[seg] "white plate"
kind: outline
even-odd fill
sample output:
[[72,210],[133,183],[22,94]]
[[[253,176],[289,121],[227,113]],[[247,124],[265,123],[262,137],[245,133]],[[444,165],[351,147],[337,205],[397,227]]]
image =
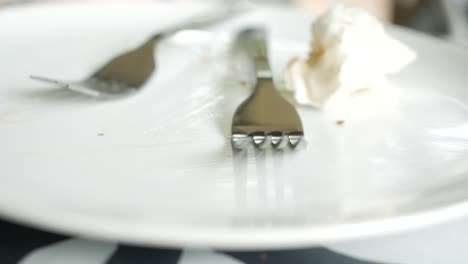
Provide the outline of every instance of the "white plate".
[[71,93],[28,80],[27,75],[34,74],[72,79],[83,78],[113,55],[137,45],[153,31],[177,20],[196,9],[143,2],[139,4],[69,4],[5,9],[0,12],[0,154],[0,212],[4,217],[61,232],[136,243],[234,248],[291,247],[354,239],[416,228],[455,218],[468,213],[468,96],[467,81],[468,54],[464,50],[437,40],[399,29],[391,29],[391,33],[419,52],[419,59],[403,72],[390,78],[388,89],[398,104],[376,101],[370,114],[358,113],[343,126],[338,126],[333,116],[308,109],[300,109],[308,142],[306,150],[280,154],[267,151],[265,157],[250,151],[246,161],[232,155],[228,137],[232,112],[250,91],[239,83],[245,77],[226,64],[223,55],[232,31],[244,23],[267,22],[271,30],[271,51],[275,72],[280,73],[290,57],[305,54],[309,40],[308,29],[312,17],[292,10],[268,9],[250,14],[219,29],[219,34],[180,34],[162,43],[158,50],[158,71],[145,90],[133,97],[109,102],[93,101]]

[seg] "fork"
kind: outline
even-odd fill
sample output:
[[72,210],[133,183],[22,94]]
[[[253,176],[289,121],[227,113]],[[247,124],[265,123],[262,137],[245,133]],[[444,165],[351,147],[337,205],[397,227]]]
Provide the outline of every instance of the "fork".
[[294,149],[298,147],[303,140],[304,131],[301,120],[294,107],[281,96],[277,91],[274,84],[271,70],[269,65],[267,45],[266,43],[267,35],[265,30],[260,28],[242,30],[238,35],[234,45],[246,51],[249,56],[256,74],[256,81],[254,91],[251,96],[242,103],[240,105],[235,112],[232,122],[231,135],[231,140],[232,144],[235,149],[244,149],[252,142],[258,148],[264,148],[271,144],[273,148],[282,149],[288,145]]
[[137,92],[146,82],[151,76],[155,69],[155,47],[160,40],[179,31],[186,29],[193,29],[205,27],[214,24],[227,18],[238,14],[247,9],[246,5],[229,5],[225,7],[210,11],[191,19],[186,22],[167,29],[152,36],[136,49],[124,53],[112,59],[97,70],[89,77],[84,80],[73,82],[68,82],[40,76],[32,75],[29,78],[39,81],[53,84],[66,89],[88,96],[101,99],[106,99],[126,96]]

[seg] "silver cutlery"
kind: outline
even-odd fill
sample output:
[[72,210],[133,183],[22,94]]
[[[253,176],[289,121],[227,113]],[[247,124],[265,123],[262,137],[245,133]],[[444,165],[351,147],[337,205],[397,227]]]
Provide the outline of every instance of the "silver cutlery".
[[66,89],[88,96],[101,99],[113,98],[126,96],[137,92],[151,76],[155,70],[155,47],[160,40],[177,32],[187,29],[197,29],[212,25],[223,20],[240,13],[246,9],[246,5],[227,5],[205,13],[196,17],[190,19],[186,22],[167,29],[152,36],[145,42],[136,49],[126,52],[112,59],[97,70],[89,77],[84,80],[73,82],[69,82],[41,76],[31,75],[30,78],[39,81],[53,84]]
[[267,44],[266,43],[267,35],[264,29],[248,29],[239,33],[235,42],[237,47],[244,49],[251,58],[256,74],[256,81],[252,95],[247,99],[237,108],[232,121],[232,131],[231,138],[232,144],[235,149],[242,149],[247,147],[251,143],[260,148],[264,148],[271,144],[275,148],[281,149],[289,145],[292,149],[297,148],[303,140],[304,131],[300,117],[293,106],[280,95],[275,87],[271,70],[269,65]]

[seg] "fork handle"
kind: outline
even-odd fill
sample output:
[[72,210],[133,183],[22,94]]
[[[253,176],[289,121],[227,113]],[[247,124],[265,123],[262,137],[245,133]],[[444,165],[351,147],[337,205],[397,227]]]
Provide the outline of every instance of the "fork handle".
[[241,31],[238,35],[238,41],[243,49],[247,51],[249,56],[252,60],[254,65],[257,79],[272,79],[272,73],[271,69],[269,65],[268,57],[267,34],[265,28],[252,28]]

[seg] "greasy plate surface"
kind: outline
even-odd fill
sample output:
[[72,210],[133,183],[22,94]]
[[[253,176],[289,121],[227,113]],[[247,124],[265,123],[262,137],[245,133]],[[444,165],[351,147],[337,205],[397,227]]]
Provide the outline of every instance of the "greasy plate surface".
[[[228,137],[232,113],[249,92],[241,67],[234,67],[223,60],[232,29],[239,28],[240,21],[230,23],[215,35],[201,32],[185,32],[165,41],[158,49],[158,72],[143,91],[132,97],[115,101],[100,102],[28,80],[28,74],[39,74],[73,80],[83,78],[114,54],[137,45],[152,32],[192,12],[194,8],[149,3],[108,5],[84,4],[11,8],[0,11],[1,36],[0,49],[0,214],[8,218],[64,232],[137,243],[235,248],[285,247],[354,239],[419,227],[459,217],[468,212],[468,126],[467,53],[457,47],[409,32],[392,29],[392,34],[407,43],[420,54],[418,60],[400,74],[391,77],[387,88],[391,93],[366,97],[356,105],[372,105],[372,112],[357,106],[343,127],[337,125],[335,116],[303,108],[299,109],[309,146],[300,152],[256,152],[251,150],[245,155],[232,155]],[[266,21],[270,26],[273,67],[281,84],[281,72],[290,57],[306,53],[309,40],[308,27],[312,17],[290,10],[267,9],[246,15],[243,23]]]

